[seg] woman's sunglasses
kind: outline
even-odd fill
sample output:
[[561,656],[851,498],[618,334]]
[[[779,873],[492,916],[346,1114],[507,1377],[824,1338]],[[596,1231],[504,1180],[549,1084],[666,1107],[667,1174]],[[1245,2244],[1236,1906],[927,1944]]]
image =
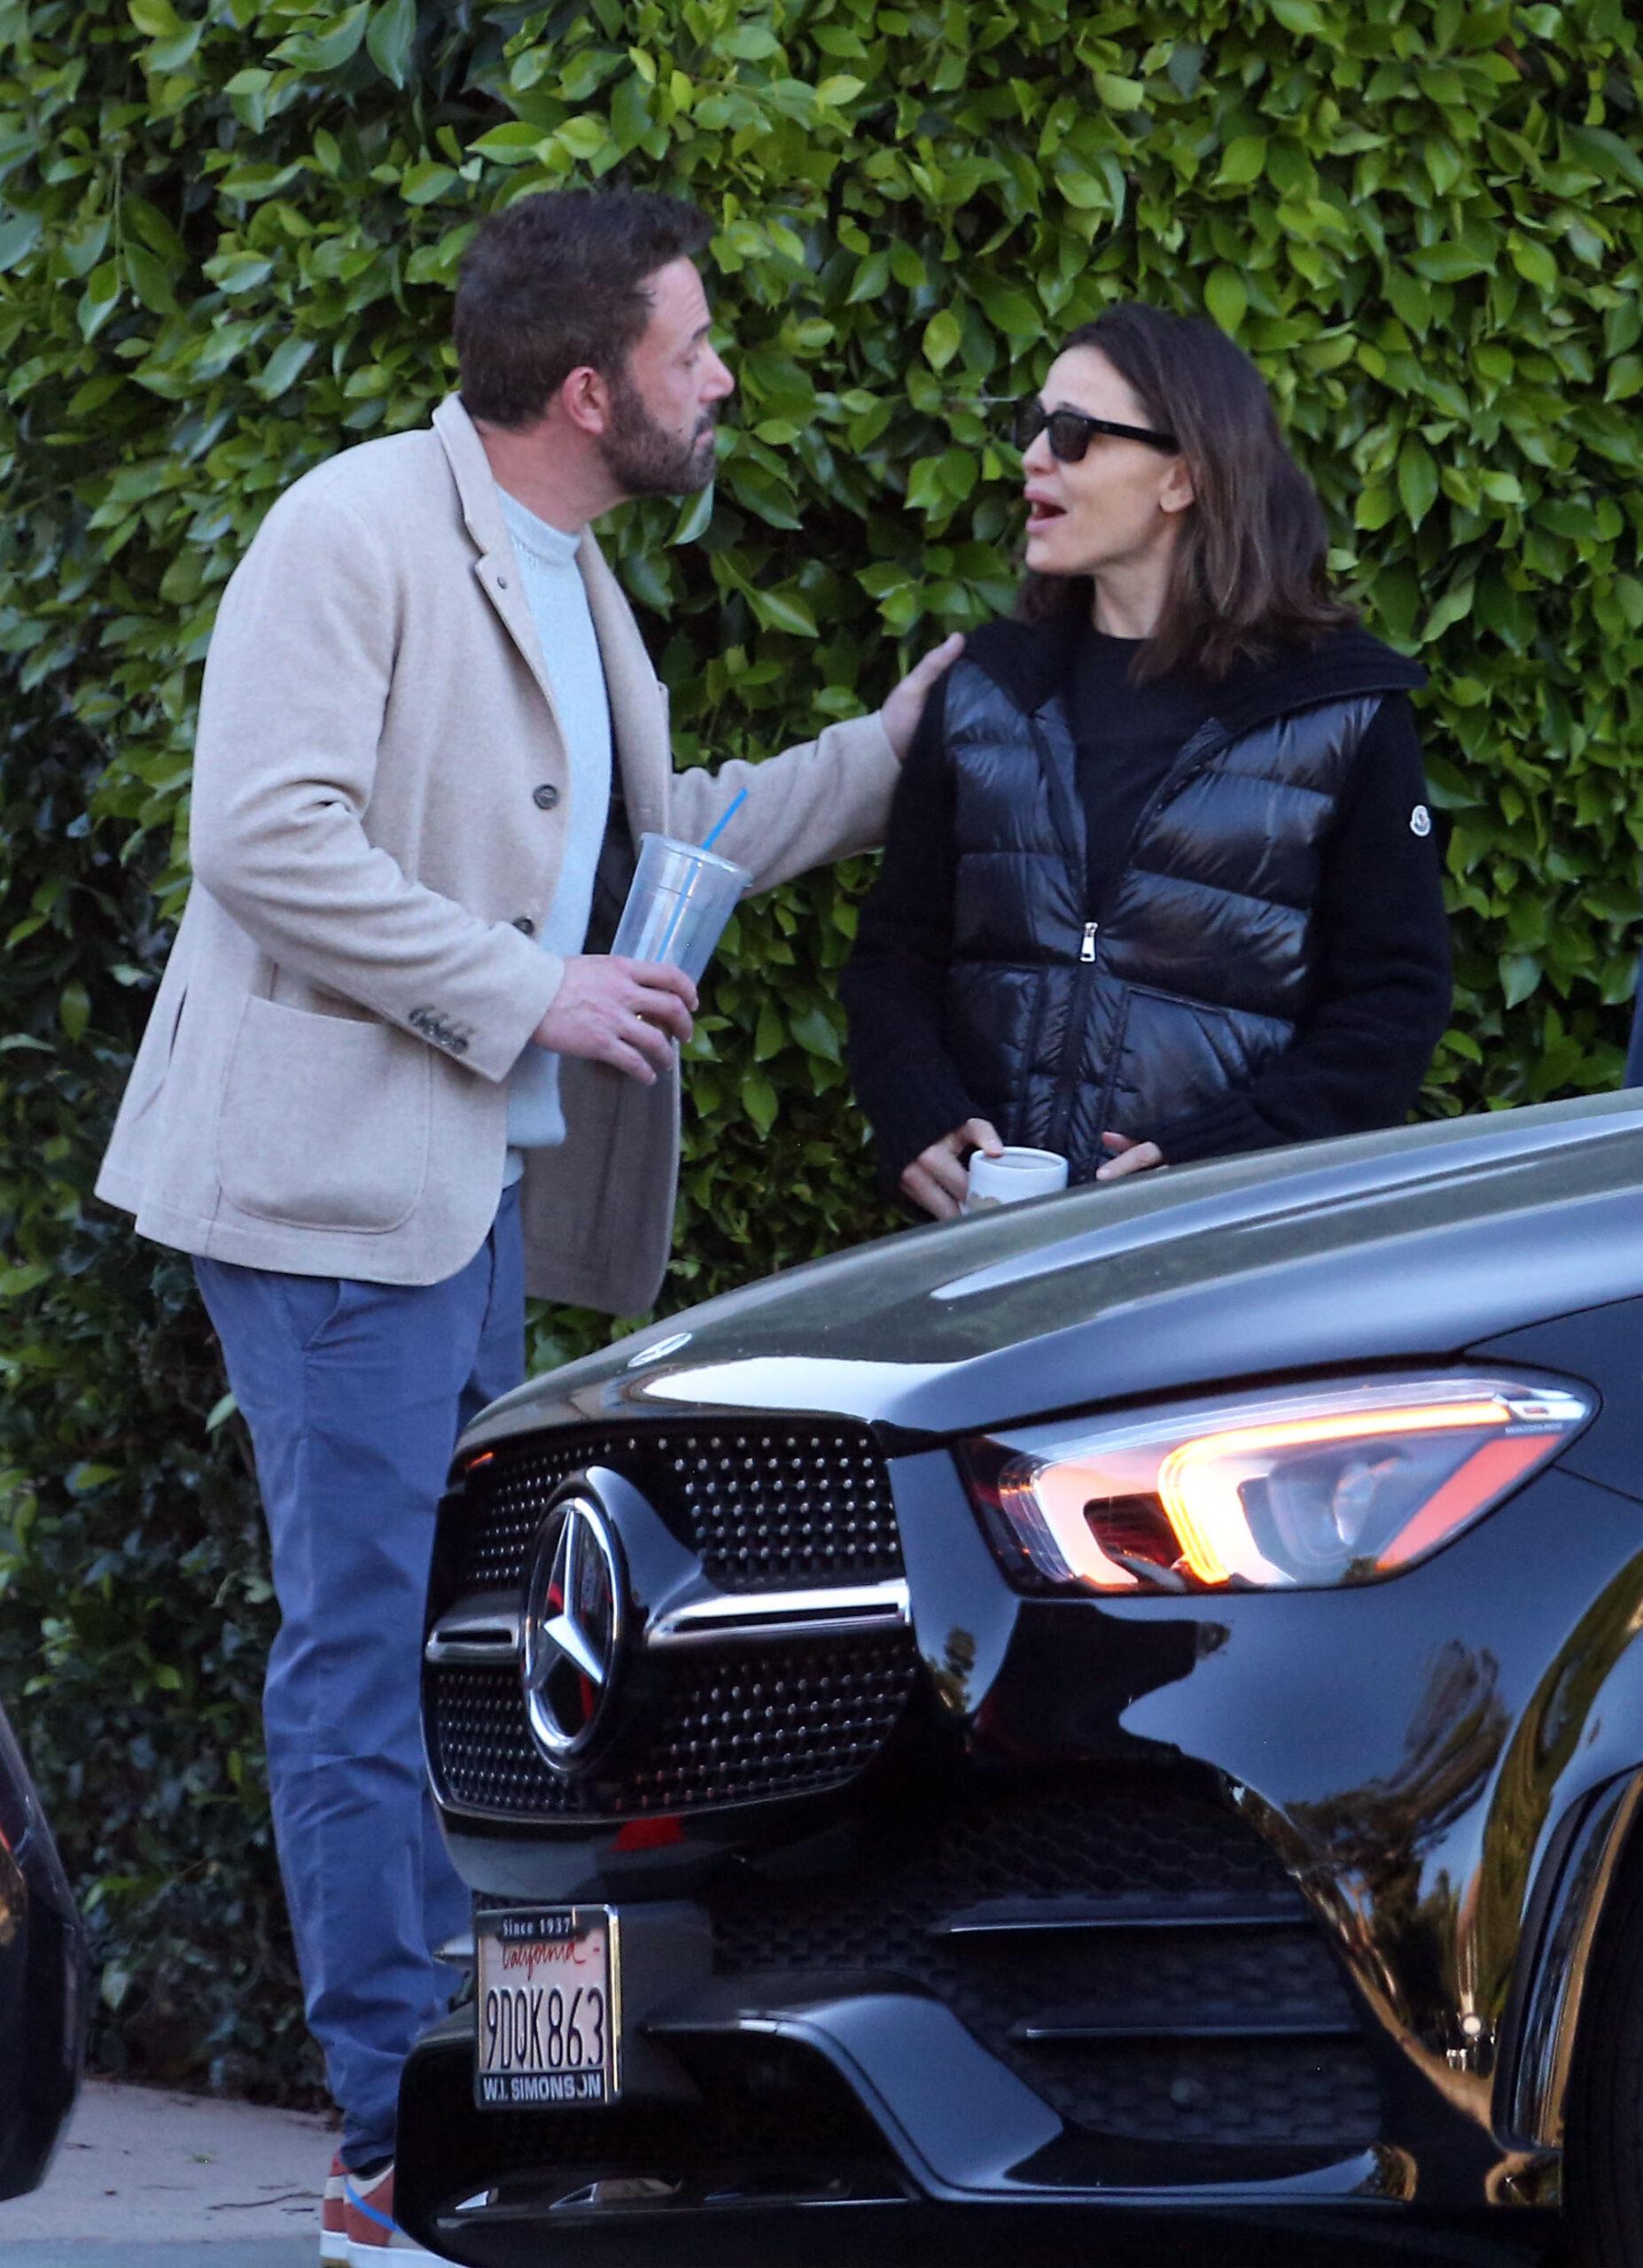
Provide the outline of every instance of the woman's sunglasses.
[[1047,431],[1051,454],[1059,462],[1078,462],[1086,454],[1092,436],[1099,434],[1135,440],[1159,450],[1174,454],[1180,447],[1176,439],[1168,433],[1092,416],[1069,408],[1046,409],[1039,400],[1029,396],[1014,404],[1012,413],[1012,436],[1016,447],[1024,452],[1042,431]]

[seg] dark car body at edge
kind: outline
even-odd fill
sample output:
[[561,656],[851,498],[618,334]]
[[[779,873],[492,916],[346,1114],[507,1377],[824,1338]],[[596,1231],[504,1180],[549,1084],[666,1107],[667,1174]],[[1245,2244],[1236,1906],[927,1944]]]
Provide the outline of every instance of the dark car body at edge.
[[0,2201],[37,2187],[51,2163],[79,2087],[83,2043],[85,1961],[83,1930],[61,1863],[15,1738],[0,1712]]
[[[401,2096],[399,2211],[419,2237],[461,2263],[708,2261],[735,2241],[790,2262],[907,2256],[935,2244],[1078,2257],[1141,2233],[1157,2259],[1232,2234],[1299,2257],[1538,2258],[1558,2231],[1570,2085],[1608,1900],[1643,1832],[1643,1097],[1543,1107],[1147,1177],[868,1246],[676,1317],[495,1404],[463,1441],[438,1531],[424,1691],[429,1763],[451,1848],[482,1906],[603,1902],[620,1914],[627,2083],[611,2108],[475,2109],[472,2009],[458,2012],[413,2053]],[[1046,1596],[1009,1579],[985,1529],[954,1445],[1068,1413],[1141,1410],[1249,1385],[1395,1376],[1421,1365],[1578,1384],[1596,1411],[1552,1463],[1434,1555],[1388,1581],[1295,1591]],[[627,1560],[626,1729],[602,1763],[551,1769],[528,1731],[518,1663],[521,1596],[548,1509],[578,1476],[605,1509]],[[661,1608],[681,1557],[714,1609],[687,1645]]]

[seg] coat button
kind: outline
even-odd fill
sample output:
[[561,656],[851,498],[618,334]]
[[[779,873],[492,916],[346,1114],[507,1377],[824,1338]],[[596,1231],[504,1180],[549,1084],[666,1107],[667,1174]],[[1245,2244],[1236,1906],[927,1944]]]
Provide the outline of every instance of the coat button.
[[512,926],[527,937],[533,936],[535,931],[535,924],[530,917],[522,915],[514,918]]
[[509,588],[508,579],[505,576],[499,575],[497,579],[498,588],[504,591]]
[[554,810],[559,800],[559,790],[551,784],[544,783],[535,788],[533,794],[533,800],[537,807],[545,812]]

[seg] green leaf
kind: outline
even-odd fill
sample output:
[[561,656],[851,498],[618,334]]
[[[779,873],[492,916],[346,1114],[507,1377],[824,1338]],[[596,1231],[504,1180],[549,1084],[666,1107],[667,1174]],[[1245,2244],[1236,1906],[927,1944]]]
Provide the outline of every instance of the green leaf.
[[1407,264],[1420,276],[1437,282],[1452,282],[1491,272],[1494,262],[1475,251],[1457,243],[1442,243],[1409,252]]
[[1544,973],[1538,956],[1528,953],[1512,953],[1502,957],[1499,966],[1504,1003],[1508,1011],[1530,998],[1539,986]]
[[837,1033],[832,1020],[819,1004],[803,1010],[790,1020],[791,1035],[808,1052],[836,1063],[842,1060]]
[[417,0],[385,0],[385,4],[372,9],[366,35],[366,48],[374,64],[395,88],[404,87],[414,49],[417,25]]
[[864,89],[866,82],[860,78],[846,74],[831,74],[818,85],[815,91],[818,102],[831,107],[840,107],[853,102]]
[[748,22],[734,29],[717,42],[720,51],[729,57],[746,62],[756,62],[768,59],[780,53],[780,43],[767,27]]
[[401,177],[400,186],[401,195],[408,204],[424,205],[434,201],[448,191],[458,178],[455,168],[434,161],[424,160],[410,167]]
[[468,145],[472,153],[502,165],[522,164],[533,159],[546,137],[541,128],[519,120],[511,120],[488,130]]
[[19,264],[35,247],[42,233],[43,221],[40,214],[33,210],[8,214],[0,223],[0,274],[6,273]]
[[1188,42],[1172,47],[1166,67],[1171,82],[1183,97],[1190,97],[1196,90],[1202,77],[1205,50],[1201,44]]
[[1419,528],[1437,496],[1439,485],[1437,467],[1428,447],[1417,436],[1410,435],[1405,439],[1398,454],[1397,472],[1398,490],[1411,527]]
[[945,308],[931,318],[923,333],[922,348],[926,360],[938,370],[946,369],[957,353],[962,343],[962,329],[956,317]]
[[1025,292],[1011,287],[994,284],[985,287],[979,294],[989,320],[1012,338],[1038,338],[1045,333],[1045,319],[1040,307]]
[[602,120],[590,114],[568,120],[556,130],[554,140],[573,156],[585,160],[594,157],[605,148],[610,138],[607,128]]
[[126,277],[139,302],[152,312],[164,315],[176,312],[177,304],[171,274],[165,261],[140,245],[128,242],[123,257]]
[[117,261],[107,260],[93,270],[77,309],[78,326],[83,338],[90,343],[116,310],[120,292],[120,270]]
[[274,264],[271,258],[247,252],[233,252],[215,257],[204,264],[203,273],[225,293],[233,296],[253,291],[272,276]]
[[744,1110],[760,1136],[767,1136],[775,1123],[781,1107],[776,1091],[768,1077],[761,1071],[755,1069],[745,1074],[741,1081],[740,1094]]
[[1146,89],[1142,83],[1133,79],[1105,72],[1096,72],[1094,82],[1097,98],[1106,109],[1121,114],[1135,111],[1145,104]]
[[1509,242],[1510,258],[1519,274],[1528,282],[1547,291],[1554,289],[1558,282],[1558,268],[1553,254],[1544,244],[1515,237]]
[[286,392],[314,356],[318,343],[315,339],[293,334],[284,338],[276,348],[254,383],[257,393],[266,401],[273,401]]
[[818,635],[814,618],[806,601],[790,590],[755,590],[748,592],[749,602],[758,618],[764,626],[809,638]]
[[369,0],[361,1],[322,29],[298,34],[281,41],[272,50],[274,58],[302,70],[323,74],[340,67],[354,57],[364,37],[370,12]]
[[1260,178],[1265,166],[1267,144],[1265,136],[1253,135],[1237,136],[1226,145],[1221,167],[1216,177],[1217,185],[1245,185]]
[[1247,290],[1242,277],[1231,267],[1221,265],[1212,269],[1204,284],[1204,299],[1209,314],[1224,331],[1235,336],[1242,322],[1248,306]]
[[128,0],[128,12],[131,20],[139,31],[152,38],[167,38],[182,35],[187,27],[168,0]]

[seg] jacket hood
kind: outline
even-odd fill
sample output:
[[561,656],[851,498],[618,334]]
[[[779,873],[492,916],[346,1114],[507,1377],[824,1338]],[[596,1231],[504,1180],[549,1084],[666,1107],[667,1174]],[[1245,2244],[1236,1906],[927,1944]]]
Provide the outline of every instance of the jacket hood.
[[[1398,653],[1367,631],[1353,626],[1331,632],[1314,645],[1289,647],[1261,661],[1241,661],[1212,690],[1213,717],[1226,729],[1239,733],[1276,717],[1332,702],[1371,694],[1415,690],[1428,681],[1422,666]],[[1038,709],[1065,685],[1082,622],[1063,618],[1034,623],[1004,620],[984,625],[967,638],[964,657],[993,679],[1011,699],[1028,711]]]

